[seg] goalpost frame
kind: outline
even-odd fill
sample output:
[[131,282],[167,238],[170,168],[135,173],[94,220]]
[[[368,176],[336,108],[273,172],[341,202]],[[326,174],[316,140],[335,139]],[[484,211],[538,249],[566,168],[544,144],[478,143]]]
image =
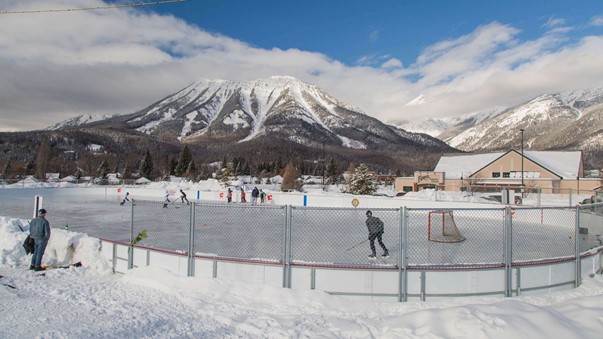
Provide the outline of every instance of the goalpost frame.
[[[464,241],[466,239],[460,232],[457,226],[452,213],[452,210],[436,210],[428,212],[428,240],[430,241],[447,243],[460,242]],[[433,236],[432,230],[433,232],[432,226],[438,227],[441,226],[441,230],[439,235]],[[436,218],[432,218],[432,214],[437,215],[441,218],[441,222],[438,226]],[[447,231],[446,224],[446,217],[449,216],[449,228]]]

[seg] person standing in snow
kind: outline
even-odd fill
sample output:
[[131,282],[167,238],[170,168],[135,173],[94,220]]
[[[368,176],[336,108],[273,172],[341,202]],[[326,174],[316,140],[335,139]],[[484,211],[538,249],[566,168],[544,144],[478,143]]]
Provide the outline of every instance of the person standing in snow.
[[259,195],[259,189],[258,191],[257,187],[254,187],[251,194],[252,194],[252,205],[256,205]]
[[259,195],[260,197],[260,201],[261,203],[265,203],[265,196],[266,196],[265,192],[262,191],[264,190],[260,189]]
[[164,196],[164,201],[163,208],[167,208],[168,206],[169,201],[170,203],[169,196],[169,192],[166,191],[165,195]]
[[246,203],[246,194],[243,188],[240,189],[241,193],[241,203]]
[[129,198],[128,198],[129,196],[129,192],[127,192],[122,201],[120,204],[120,205],[124,205],[126,201],[130,202]]
[[182,203],[184,203],[185,199],[188,206],[189,202],[186,195],[183,191],[184,190],[180,189],[181,197],[180,196],[181,200]]
[[42,259],[47,245],[50,237],[51,231],[49,223],[46,218],[47,211],[43,208],[38,211],[37,217],[30,221],[30,237],[34,239],[35,243],[34,250],[32,257],[30,266],[30,270],[40,271],[45,269],[41,267]]
[[384,232],[384,224],[379,218],[372,216],[372,211],[368,210],[366,213],[367,218],[366,223],[367,229],[368,227],[369,236],[368,238],[370,243],[371,253],[369,256],[371,259],[376,257],[375,240],[376,239],[384,252],[381,257],[388,257],[388,251],[382,240],[382,236]]
[[232,191],[229,187],[227,193],[227,202],[230,203],[232,202]]

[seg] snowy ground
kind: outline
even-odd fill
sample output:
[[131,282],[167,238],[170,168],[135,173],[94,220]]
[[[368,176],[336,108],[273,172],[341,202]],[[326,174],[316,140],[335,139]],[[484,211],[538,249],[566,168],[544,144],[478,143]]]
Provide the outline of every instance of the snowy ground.
[[85,263],[84,267],[48,270],[44,275],[27,270],[31,255],[25,255],[21,244],[26,235],[19,227],[28,227],[23,220],[0,217],[0,312],[0,338],[228,338],[401,338],[600,338],[603,325],[603,277],[588,278],[580,288],[547,295],[509,298],[461,298],[428,302],[382,303],[351,301],[317,291],[298,291],[259,285],[234,283],[217,279],[179,277],[167,271],[150,268],[135,269],[123,276],[110,274],[109,265],[98,253],[99,241],[84,234],[56,229],[44,260],[59,264],[80,261]]
[[[21,245],[28,232],[27,220],[0,217],[0,338],[286,338],[572,338],[600,338],[603,331],[603,278],[599,275],[585,279],[580,288],[543,295],[506,298],[491,297],[461,298],[424,302],[384,303],[353,301],[318,291],[302,291],[198,277],[181,277],[157,268],[137,268],[123,275],[112,275],[108,262],[99,253],[99,240],[74,230],[70,231],[55,228],[44,258],[45,264],[66,264],[82,261],[84,267],[48,270],[43,275],[28,270],[31,255],[26,255]],[[93,224],[103,214],[98,210],[87,215]],[[5,215],[5,207],[1,206],[0,215]]]

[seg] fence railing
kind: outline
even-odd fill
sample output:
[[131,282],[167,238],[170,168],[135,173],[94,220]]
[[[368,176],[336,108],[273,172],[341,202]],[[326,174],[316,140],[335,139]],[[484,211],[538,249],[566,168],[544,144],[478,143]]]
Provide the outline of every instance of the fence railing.
[[[371,209],[373,216],[382,220],[384,225],[383,242],[389,253],[389,257],[371,260],[367,257],[371,252],[365,213],[367,209],[300,207],[269,205],[259,206],[216,203],[195,203],[164,206],[161,202],[135,200],[131,210],[132,240],[144,230],[148,236],[134,245],[197,256],[294,265],[383,269],[439,269],[501,267],[548,261],[573,260],[583,252],[602,245],[599,235],[603,234],[603,204],[572,207],[520,207],[451,209],[455,226],[467,240],[456,243],[429,242],[427,232],[431,222],[428,215],[432,208]],[[375,240],[378,256],[384,251]]]

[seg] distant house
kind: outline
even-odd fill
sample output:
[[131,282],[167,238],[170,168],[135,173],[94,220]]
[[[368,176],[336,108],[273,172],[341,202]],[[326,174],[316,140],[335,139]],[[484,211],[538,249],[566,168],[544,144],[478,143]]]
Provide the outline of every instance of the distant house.
[[463,154],[442,156],[433,171],[416,171],[414,177],[397,178],[395,184],[396,191],[416,191],[428,188],[436,188],[449,191],[473,190],[494,191],[503,187],[517,190],[535,188],[541,189],[543,193],[554,193],[567,192],[571,190],[591,190],[600,185],[600,179],[584,178],[582,151],[525,151],[522,158],[522,152],[512,149],[506,152],[479,154]]
[[107,174],[106,178],[109,183],[109,184],[116,185],[120,183],[120,178],[119,180],[120,174],[118,173],[110,173],[108,174]]
[[60,177],[60,173],[46,173],[45,176],[45,181],[48,182],[58,182]]
[[76,183],[77,182],[77,178],[73,176],[70,175],[60,179],[59,181],[62,182]]
[[135,184],[139,185],[143,185],[148,184],[152,181],[144,177],[141,177],[139,178],[135,181]]

